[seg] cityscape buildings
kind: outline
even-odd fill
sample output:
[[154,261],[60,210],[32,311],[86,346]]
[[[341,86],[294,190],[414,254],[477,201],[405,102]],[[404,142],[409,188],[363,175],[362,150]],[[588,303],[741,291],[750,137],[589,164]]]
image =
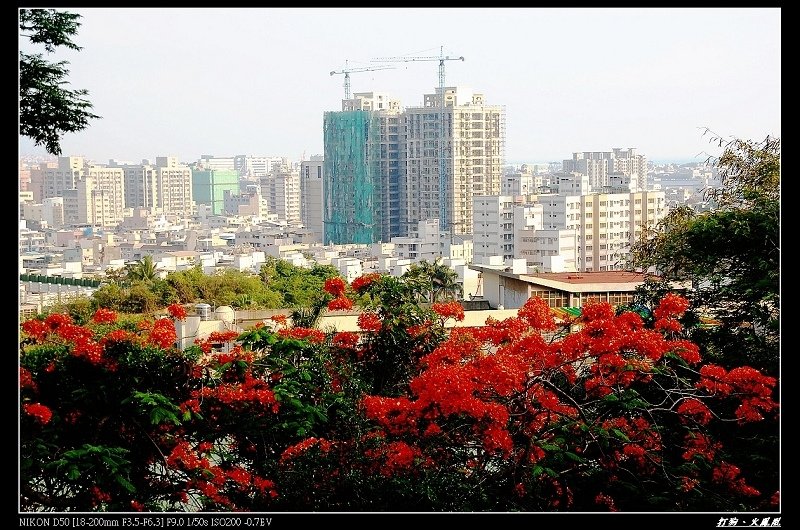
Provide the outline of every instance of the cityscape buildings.
[[[284,259],[296,265],[333,264],[348,278],[371,271],[400,275],[414,262],[440,260],[457,270],[464,297],[481,299],[487,269],[523,276],[532,274],[599,273],[627,270],[628,251],[648,226],[653,226],[673,207],[684,203],[700,209],[710,207],[702,191],[720,184],[714,169],[707,165],[655,165],[633,147],[574,152],[561,162],[505,164],[505,106],[487,104],[484,95],[463,87],[443,87],[425,95],[422,106],[406,107],[386,93],[360,92],[342,101],[342,110],[323,113],[324,154],[294,160],[287,156],[242,155],[224,156],[202,155],[197,161],[180,161],[176,156],[160,156],[138,163],[110,160],[106,165],[77,156],[21,162],[19,170],[20,272],[28,278],[102,278],[106,272],[151,254],[161,273],[200,265],[206,273],[228,267],[256,272],[267,257]],[[39,303],[59,290],[46,280],[35,292]]]

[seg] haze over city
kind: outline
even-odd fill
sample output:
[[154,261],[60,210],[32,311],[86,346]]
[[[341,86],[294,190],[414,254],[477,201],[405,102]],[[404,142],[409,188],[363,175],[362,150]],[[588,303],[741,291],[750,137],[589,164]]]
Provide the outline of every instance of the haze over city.
[[[59,50],[47,58],[69,61],[71,89],[87,89],[96,114],[103,116],[84,130],[63,136],[63,153],[103,161],[114,158],[133,161],[167,154],[188,162],[204,155],[260,154],[299,157],[323,153],[323,112],[341,109],[344,76],[330,72],[388,64],[394,68],[351,73],[351,92],[383,92],[400,99],[403,106],[421,106],[424,94],[433,93],[438,83],[438,61],[379,63],[376,58],[411,56],[436,57],[441,53],[466,60],[446,61],[446,86],[465,86],[485,95],[487,104],[506,106],[505,161],[510,162],[561,160],[578,151],[634,146],[651,160],[699,161],[715,148],[702,131],[707,127],[721,136],[762,140],[766,135],[780,137],[781,29],[780,8],[596,8],[455,9],[277,8],[76,8],[81,24],[75,39],[82,51]],[[20,136],[19,155],[45,155],[45,150]],[[19,39],[21,50],[32,50],[26,39]]]

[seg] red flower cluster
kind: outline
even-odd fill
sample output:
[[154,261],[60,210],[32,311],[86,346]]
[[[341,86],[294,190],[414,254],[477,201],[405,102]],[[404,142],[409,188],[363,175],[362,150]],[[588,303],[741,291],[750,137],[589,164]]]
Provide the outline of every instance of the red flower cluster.
[[271,316],[270,319],[277,324],[285,327],[287,324],[287,316],[283,314],[278,314]]
[[322,438],[310,437],[290,446],[284,450],[280,457],[280,463],[286,463],[292,460],[298,456],[304,453],[313,447],[318,447],[320,452],[326,453],[330,450],[332,446],[331,442]]
[[713,415],[708,407],[701,401],[695,398],[687,398],[677,407],[676,411],[684,418],[691,418],[698,423],[702,425],[707,425],[713,417]]
[[452,301],[450,302],[441,302],[432,304],[432,310],[439,315],[445,320],[449,318],[453,318],[458,321],[463,321],[465,316],[463,306],[458,302]]
[[290,338],[300,340],[306,340],[312,343],[320,344],[324,342],[326,337],[325,333],[316,329],[300,327],[293,327],[286,329],[282,329],[278,331],[277,336],[283,338]]
[[689,307],[689,303],[687,299],[675,293],[667,293],[661,300],[657,308],[653,312],[654,316],[658,319],[677,318],[681,317]]
[[333,344],[341,348],[351,349],[356,347],[357,343],[358,345],[359,338],[358,334],[351,332],[336,332],[333,337]]
[[52,415],[52,411],[46,406],[39,403],[31,403],[33,404],[25,403],[23,407],[24,412],[30,416],[34,417],[37,421],[43,425],[47,424],[51,419]]
[[367,290],[373,283],[380,280],[381,276],[379,273],[368,273],[362,275],[352,281],[351,285],[352,289],[360,294]]
[[116,343],[130,341],[134,341],[138,337],[132,333],[122,329],[117,329],[108,333],[101,339],[100,344],[104,345],[108,343]]
[[24,321],[21,326],[23,333],[33,338],[38,343],[43,343],[50,331],[49,326],[44,321],[35,319]]
[[146,343],[165,349],[171,348],[177,340],[177,336],[173,321],[168,318],[160,318],[154,322],[150,331]]
[[697,388],[706,390],[713,395],[732,396],[742,401],[735,414],[741,423],[760,421],[764,418],[764,414],[776,410],[779,406],[771,397],[777,380],[773,377],[763,375],[759,371],[747,366],[735,368],[728,372],[722,367],[710,364],[703,366],[700,370],[701,379],[695,384]]
[[204,387],[198,391],[192,391],[192,398],[215,399],[222,403],[240,411],[252,405],[257,405],[256,409],[260,411],[268,409],[277,414],[279,406],[274,394],[266,382],[246,374],[242,383],[222,384],[216,387]]
[[186,319],[188,313],[186,309],[182,305],[177,303],[174,303],[167,306],[167,310],[171,317],[177,320],[182,321]]
[[532,330],[544,330],[548,331],[557,329],[552,311],[546,301],[538,297],[531,297],[518,311],[518,318],[525,322]]
[[232,330],[226,330],[222,331],[215,331],[210,333],[206,340],[211,343],[226,343],[234,341],[239,335],[238,331]]
[[20,366],[19,370],[19,374],[20,388],[22,389],[29,388],[36,391],[37,385],[33,379],[32,375],[29,370],[24,367]]
[[615,504],[614,499],[609,495],[608,495],[601,492],[596,495],[595,499],[595,503],[599,505],[604,505],[609,511],[614,512],[618,511]]
[[614,308],[608,303],[595,300],[588,300],[581,308],[581,316],[582,320],[589,322],[597,320],[610,320],[614,318]]
[[365,456],[378,461],[379,471],[383,476],[390,477],[395,475],[399,472],[406,472],[412,469],[416,458],[422,456],[418,447],[411,446],[404,442],[400,441],[393,441],[374,449],[369,449],[365,452]]
[[111,324],[117,321],[117,313],[112,310],[104,308],[99,308],[92,317],[92,321],[99,324]]
[[716,454],[722,447],[721,443],[714,442],[704,434],[697,432],[689,432],[685,438],[685,451],[682,456],[687,461],[691,461],[696,456],[700,456],[708,462],[712,462]]
[[656,319],[654,327],[657,331],[679,332],[682,330],[682,326],[678,320],[685,312],[689,308],[689,303],[687,299],[674,293],[668,293],[660,302],[658,306],[653,312]]
[[349,310],[353,308],[353,302],[349,299],[343,296],[339,296],[329,302],[327,306],[328,310],[332,311],[341,310]]
[[335,297],[339,297],[344,295],[347,285],[345,281],[340,277],[332,277],[325,280],[324,286],[324,290],[328,293]]
[[745,479],[740,476],[741,471],[739,467],[723,461],[719,466],[714,469],[712,473],[712,480],[718,483],[725,484],[732,492],[741,494],[747,496],[757,496],[761,493],[756,489],[746,484]]
[[381,320],[376,313],[369,312],[364,312],[359,315],[357,322],[360,329],[366,331],[377,332],[381,330],[382,324]]

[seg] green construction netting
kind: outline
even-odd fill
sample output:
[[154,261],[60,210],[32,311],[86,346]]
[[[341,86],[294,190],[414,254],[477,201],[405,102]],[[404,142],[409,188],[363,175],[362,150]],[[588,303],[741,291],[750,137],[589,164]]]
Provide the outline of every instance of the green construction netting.
[[379,157],[379,130],[377,118],[372,111],[352,111],[330,112],[324,113],[324,169],[325,181],[323,186],[324,200],[324,244],[371,243],[380,240],[380,215],[378,211],[381,191]]

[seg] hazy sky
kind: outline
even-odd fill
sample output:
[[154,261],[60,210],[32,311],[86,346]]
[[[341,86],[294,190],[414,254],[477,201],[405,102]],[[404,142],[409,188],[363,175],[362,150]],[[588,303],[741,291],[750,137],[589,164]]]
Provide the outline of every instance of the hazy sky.
[[[438,56],[441,45],[446,55],[465,57],[465,61],[445,61],[446,86],[465,86],[484,94],[487,104],[506,106],[506,159],[510,162],[563,160],[576,151],[603,151],[634,146],[651,160],[703,160],[702,151],[717,152],[702,133],[705,126],[723,136],[757,140],[781,135],[781,8],[119,8],[75,8],[82,22],[75,40],[82,51],[58,51],[49,58],[69,61],[71,89],[86,88],[98,116],[86,130],[63,137],[63,155],[82,155],[102,163],[111,158],[134,161],[172,155],[187,163],[207,154],[217,156],[250,155],[299,157],[323,153],[323,112],[341,109],[344,75],[329,75],[346,67],[373,67],[375,57]],[[396,69],[351,73],[351,92],[387,92],[406,106],[418,106],[438,85],[438,61],[389,63]],[[20,138],[20,154],[45,154],[26,138]],[[37,51],[20,38],[20,49]]]

